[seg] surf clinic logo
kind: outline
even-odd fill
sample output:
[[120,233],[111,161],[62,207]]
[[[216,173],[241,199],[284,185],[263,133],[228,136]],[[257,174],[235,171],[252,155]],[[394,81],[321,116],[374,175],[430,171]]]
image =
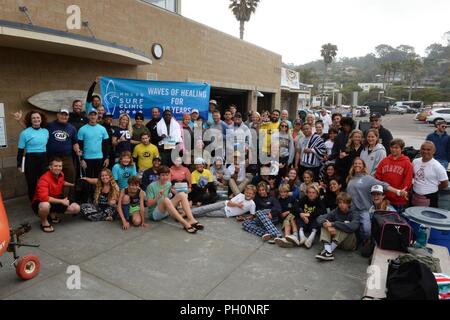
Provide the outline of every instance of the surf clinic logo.
[[107,112],[114,114],[118,111],[121,115],[123,113],[135,115],[139,112],[143,112],[144,108],[144,93],[128,92],[117,92],[114,80],[109,80],[106,88],[106,92],[103,98],[105,108]]

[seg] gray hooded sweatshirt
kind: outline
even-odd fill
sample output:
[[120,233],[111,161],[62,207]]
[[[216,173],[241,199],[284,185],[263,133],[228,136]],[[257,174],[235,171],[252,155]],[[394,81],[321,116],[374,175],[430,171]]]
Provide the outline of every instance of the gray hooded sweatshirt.
[[372,186],[377,185],[382,185],[385,192],[388,188],[390,184],[383,182],[376,179],[372,176],[363,174],[356,174],[348,183],[347,188],[347,192],[352,198],[352,204],[351,209],[359,212],[368,211],[372,205],[371,194],[371,190]]
[[369,153],[368,147],[365,147],[362,152],[361,151],[360,157],[365,163],[369,172],[369,175],[374,175],[376,171],[378,164],[387,156],[385,147],[380,143],[375,146],[373,150]]

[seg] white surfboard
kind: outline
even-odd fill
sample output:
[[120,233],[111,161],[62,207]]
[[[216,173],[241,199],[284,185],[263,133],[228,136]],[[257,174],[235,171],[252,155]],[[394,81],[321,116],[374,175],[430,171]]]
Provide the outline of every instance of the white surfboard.
[[83,103],[83,110],[85,110],[85,104],[87,95],[87,91],[77,90],[56,90],[52,91],[47,91],[34,95],[27,100],[32,105],[40,109],[51,112],[57,112],[61,108],[65,107],[72,111],[72,102],[75,100],[81,100]]

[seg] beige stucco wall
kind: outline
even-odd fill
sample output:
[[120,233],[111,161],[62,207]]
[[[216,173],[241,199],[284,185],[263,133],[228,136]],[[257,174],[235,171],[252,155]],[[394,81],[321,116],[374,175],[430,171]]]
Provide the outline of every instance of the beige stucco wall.
[[[200,80],[211,82],[213,86],[245,89],[275,92],[274,107],[280,107],[280,76],[281,56],[178,15],[174,14],[137,0],[98,0],[94,1],[80,0],[20,0],[21,4],[26,6],[35,25],[66,31],[66,9],[69,5],[76,4],[80,5],[83,22],[88,20],[90,27],[98,39],[114,42],[146,52],[150,57],[152,44],[156,42],[161,43],[164,48],[164,58],[158,61],[152,57],[153,65],[133,66],[11,48],[0,47],[0,102],[5,103],[6,122],[8,141],[8,148],[0,150],[0,172],[3,178],[0,187],[5,198],[21,195],[26,193],[23,176],[14,168],[17,142],[21,129],[9,114],[21,108],[25,113],[32,108],[26,101],[29,97],[43,91],[66,89],[87,90],[97,75],[143,79],[147,79],[147,73],[156,73],[159,80],[187,81]],[[26,17],[19,11],[16,0],[0,0],[0,19],[17,22],[27,23]],[[256,108],[256,99],[249,95],[249,107]],[[84,28],[70,32],[89,35],[88,31]]]

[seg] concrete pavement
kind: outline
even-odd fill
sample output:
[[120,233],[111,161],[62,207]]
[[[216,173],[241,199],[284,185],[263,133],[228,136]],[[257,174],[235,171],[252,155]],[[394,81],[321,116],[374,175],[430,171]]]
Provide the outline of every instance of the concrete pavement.
[[[0,260],[5,265],[0,271],[0,299],[211,299],[236,299],[240,300],[269,299],[360,299],[364,290],[368,261],[355,252],[336,251],[336,261],[329,263],[318,262],[314,257],[320,248],[317,243],[309,250],[303,248],[285,249],[262,242],[259,238],[243,231],[240,224],[231,219],[201,218],[206,228],[194,235],[184,232],[176,222],[169,220],[157,223],[153,222],[148,230],[135,228],[122,232],[119,222],[89,222],[79,218],[66,217],[55,229],[54,234],[45,234],[39,230],[39,221],[33,214],[25,197],[5,202],[11,225],[16,226],[25,221],[32,222],[33,229],[24,239],[28,242],[41,244],[40,249],[20,248],[18,253],[22,256],[31,252],[39,256],[42,270],[37,278],[24,282],[18,279],[13,268],[8,265],[13,261],[11,255],[3,255]],[[70,275],[66,271],[70,265],[79,266],[81,271],[81,290],[69,290],[66,283]]]
[[[368,261],[354,252],[337,251],[335,262],[321,263],[314,258],[319,249],[317,243],[310,251],[303,248],[282,249],[270,244],[263,244],[260,239],[243,231],[240,224],[230,219],[201,218],[207,229],[192,236],[183,231],[179,225],[171,220],[155,223],[147,230],[133,228],[126,232],[121,230],[119,222],[111,223],[104,222],[94,223],[77,218],[68,217],[55,227],[55,234],[45,234],[39,230],[39,222],[30,209],[26,197],[5,202],[11,225],[17,225],[25,221],[31,221],[34,229],[25,237],[26,241],[41,244],[39,249],[19,248],[20,256],[31,252],[39,256],[41,263],[41,272],[37,278],[27,282],[18,279],[13,268],[6,264],[13,262],[10,255],[0,257],[5,267],[0,270],[0,299],[236,299],[240,300],[263,299],[360,299],[364,290]],[[434,130],[432,126],[415,122],[413,114],[403,115],[388,115],[383,118],[383,125],[391,131],[395,137],[402,137],[407,144],[418,148],[428,134]],[[81,290],[68,290],[66,283],[70,275],[66,271],[70,265],[79,266],[81,271]]]

